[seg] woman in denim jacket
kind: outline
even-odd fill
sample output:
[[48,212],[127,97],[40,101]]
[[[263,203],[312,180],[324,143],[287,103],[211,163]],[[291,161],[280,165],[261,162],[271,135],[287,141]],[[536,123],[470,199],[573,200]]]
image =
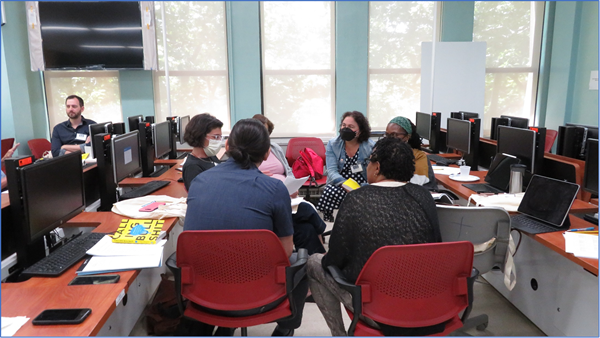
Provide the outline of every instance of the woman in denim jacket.
[[333,211],[339,207],[347,192],[342,186],[343,182],[350,178],[354,179],[357,183],[362,184],[366,183],[366,168],[368,164],[368,160],[375,142],[369,139],[371,130],[369,123],[365,116],[361,113],[357,111],[344,113],[341,120],[340,131],[340,135],[328,142],[326,150],[327,182],[320,200],[316,208],[324,213],[323,220],[333,222]]

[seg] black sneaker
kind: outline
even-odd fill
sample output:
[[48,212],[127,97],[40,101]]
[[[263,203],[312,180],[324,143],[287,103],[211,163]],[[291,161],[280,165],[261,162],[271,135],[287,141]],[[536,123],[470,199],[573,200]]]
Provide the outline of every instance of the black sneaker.
[[326,222],[334,222],[334,218],[333,214],[325,214],[324,212],[323,216],[323,220]]
[[278,324],[270,336],[293,336],[294,334],[294,329],[288,329],[280,328]]

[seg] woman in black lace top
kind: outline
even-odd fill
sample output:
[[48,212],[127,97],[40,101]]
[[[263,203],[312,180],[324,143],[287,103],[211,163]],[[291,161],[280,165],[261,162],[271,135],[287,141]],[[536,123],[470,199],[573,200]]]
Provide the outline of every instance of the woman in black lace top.
[[[311,291],[334,336],[346,334],[341,314],[340,302],[351,307],[351,298],[348,292],[339,288],[331,276],[324,271],[329,264],[339,267],[348,281],[354,283],[362,268],[373,252],[381,247],[389,245],[412,244],[439,242],[441,238],[435,204],[429,192],[420,186],[409,183],[415,169],[413,152],[409,145],[396,138],[383,138],[375,145],[367,169],[367,179],[369,184],[349,193],[341,204],[339,212],[334,224],[329,246],[329,251],[326,255],[316,254],[311,256],[308,263],[308,270]],[[368,324],[378,327],[375,322],[367,320]]]

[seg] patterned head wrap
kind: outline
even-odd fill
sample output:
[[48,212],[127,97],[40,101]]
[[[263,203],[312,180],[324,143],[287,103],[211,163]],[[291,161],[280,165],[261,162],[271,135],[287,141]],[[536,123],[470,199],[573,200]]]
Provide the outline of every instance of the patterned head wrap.
[[388,123],[393,123],[398,125],[401,127],[410,135],[412,134],[412,128],[410,120],[404,117],[399,116],[394,118]]

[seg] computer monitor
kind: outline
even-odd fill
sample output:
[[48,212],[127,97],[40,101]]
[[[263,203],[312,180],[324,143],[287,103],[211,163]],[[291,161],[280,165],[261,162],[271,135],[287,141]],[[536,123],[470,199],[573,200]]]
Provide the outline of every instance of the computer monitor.
[[89,132],[91,148],[91,152],[90,154],[92,158],[96,157],[94,150],[94,135],[96,135],[102,133],[112,134],[113,132],[113,127],[112,122],[103,122],[105,123],[101,123],[93,124],[89,125]]
[[139,123],[143,122],[143,116],[141,115],[135,115],[137,116],[132,116],[128,117],[128,121],[129,131],[139,130],[138,129],[138,127]]
[[447,124],[446,143],[447,147],[455,149],[460,151],[464,154],[469,154],[471,151],[471,122],[467,120],[464,120],[452,118],[447,118]]
[[478,113],[468,112],[460,111],[458,112],[451,112],[451,118],[459,119],[464,120],[474,119],[479,118]]
[[491,122],[490,139],[495,140],[497,140],[497,134],[498,126],[509,126],[510,122],[509,118],[501,117],[492,117]]
[[178,140],[180,144],[184,144],[185,142],[184,140],[185,130],[187,126],[190,121],[190,117],[191,116],[188,115],[179,117],[178,126]]
[[170,137],[170,122],[168,121],[152,124],[152,135],[154,146],[155,151],[155,155],[157,159],[162,157],[168,154],[171,149],[169,137]]
[[521,163],[526,165],[529,172],[534,173],[537,165],[535,160],[536,144],[536,131],[530,129],[526,129],[504,126],[498,126],[497,153],[503,153],[512,155],[517,157],[522,161]]
[[111,141],[112,157],[114,180],[115,184],[126,178],[142,170],[141,163],[139,139],[139,131],[136,130],[131,132],[113,137]]
[[519,128],[527,129],[529,126],[529,119],[520,117],[517,117],[505,115],[501,115],[500,117],[508,120],[508,126]]
[[431,130],[431,115],[426,113],[418,112],[416,112],[416,130],[419,135],[420,136],[424,139],[430,140]]
[[586,156],[584,176],[583,187],[584,190],[598,196],[598,165],[599,157],[598,150],[599,152],[598,143],[598,139],[593,139],[591,138],[587,140],[586,151]]

